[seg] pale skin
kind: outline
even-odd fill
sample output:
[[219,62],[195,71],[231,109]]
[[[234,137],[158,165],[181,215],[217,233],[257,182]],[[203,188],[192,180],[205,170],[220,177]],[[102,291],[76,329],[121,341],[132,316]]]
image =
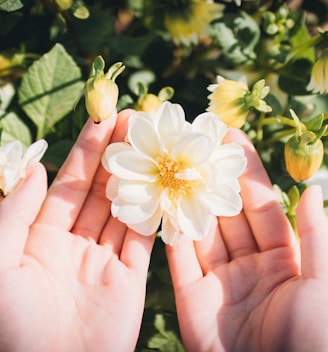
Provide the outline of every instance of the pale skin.
[[[115,117],[98,125],[88,122],[53,184],[47,193],[45,169],[38,162],[31,167],[26,178],[13,193],[0,202],[0,351],[52,351],[56,352],[87,351],[133,351],[138,338],[144,305],[146,278],[154,237],[140,236],[110,216],[110,203],[105,197],[105,184],[109,176],[98,163],[107,143],[124,139],[129,110],[119,114],[115,128]],[[227,142],[234,141],[244,146],[248,162],[248,170],[240,179],[244,204],[244,211],[234,218],[220,218],[204,241],[194,243],[186,238],[177,246],[167,248],[167,255],[175,292],[179,324],[186,351],[280,351],[326,351],[328,347],[327,327],[328,323],[328,224],[322,208],[322,197],[318,187],[311,187],[304,194],[298,208],[298,227],[301,238],[301,251],[288,222],[276,200],[269,180],[252,145],[239,130],[231,130],[227,137]]]
[[[133,351],[137,341],[143,313],[147,272],[154,236],[143,237],[130,230],[109,215],[110,203],[105,197],[105,185],[109,175],[99,166],[102,153],[109,142],[123,138],[119,121],[114,132],[116,115],[98,125],[94,124],[90,118],[73,149],[47,194],[45,169],[38,163],[32,165],[26,178],[13,193],[0,202],[0,351],[50,352],[95,351]],[[120,120],[124,123],[127,112],[120,114]]]
[[167,256],[174,286],[179,324],[186,351],[205,352],[238,351],[278,351],[298,352],[307,351],[328,351],[328,220],[323,210],[321,190],[317,185],[307,189],[303,195],[297,210],[297,224],[302,243],[299,245],[289,223],[277,201],[268,177],[251,143],[241,131],[231,130],[226,138],[227,142],[236,142],[244,146],[248,162],[247,170],[240,179],[244,209],[239,216],[231,218],[220,218],[218,223],[213,224],[210,234],[203,242],[193,242],[186,239],[178,246],[167,248]]

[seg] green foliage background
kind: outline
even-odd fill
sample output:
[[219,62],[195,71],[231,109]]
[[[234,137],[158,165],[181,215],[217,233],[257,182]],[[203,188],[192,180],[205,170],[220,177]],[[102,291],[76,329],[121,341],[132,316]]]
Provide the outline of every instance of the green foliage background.
[[[301,192],[304,184],[297,184],[287,175],[283,160],[283,147],[287,137],[296,129],[281,123],[280,117],[284,116],[292,121],[288,111],[293,108],[310,130],[317,131],[326,122],[328,107],[327,95],[310,94],[306,89],[318,51],[328,46],[327,39],[327,2],[318,0],[293,1],[257,0],[242,1],[240,7],[233,2],[217,1],[226,5],[223,16],[213,21],[209,27],[209,37],[190,47],[174,45],[163,24],[163,14],[174,5],[178,10],[192,1],[156,0],[104,1],[58,0],[0,0],[0,113],[1,145],[17,139],[27,146],[36,139],[45,138],[49,143],[49,148],[43,160],[47,168],[51,182],[77,137],[83,125],[88,118],[83,101],[83,87],[88,77],[93,60],[98,54],[103,57],[108,67],[121,60],[127,68],[117,79],[120,90],[118,110],[134,106],[140,92],[137,88],[140,81],[150,93],[157,94],[164,86],[174,87],[175,94],[171,100],[183,106],[190,121],[208,107],[208,85],[214,82],[217,74],[229,76],[246,75],[250,86],[263,77],[272,90],[266,101],[273,109],[271,122],[266,124],[263,115],[255,112],[243,127],[253,141],[262,158],[272,181],[279,190],[287,214],[292,218],[295,207],[293,195],[294,185]],[[137,351],[183,351],[177,323],[173,293],[162,242],[157,240],[150,264],[145,312]],[[327,152],[322,167],[327,167]],[[280,14],[288,8],[287,18]]]

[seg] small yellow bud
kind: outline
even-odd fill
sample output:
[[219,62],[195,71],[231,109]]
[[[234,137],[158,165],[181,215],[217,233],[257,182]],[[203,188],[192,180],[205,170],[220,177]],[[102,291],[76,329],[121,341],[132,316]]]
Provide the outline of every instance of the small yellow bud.
[[11,59],[8,57],[2,54],[0,54],[0,70],[4,70],[10,67],[11,65]]
[[23,66],[24,60],[24,55],[25,54],[17,52],[19,53],[12,52],[8,50],[9,51],[4,51],[0,52],[0,77],[4,77],[12,74]]
[[119,90],[117,85],[115,82],[116,77],[125,69],[121,62],[116,63],[111,66],[106,74],[104,72],[105,63],[101,56],[97,56],[93,63],[90,76],[85,86],[85,101],[86,109],[92,119],[97,123],[109,118],[115,110],[118,100]]
[[61,10],[67,10],[72,7],[73,1],[71,0],[57,0],[55,1],[58,6]]
[[135,106],[135,110],[139,111],[150,112],[155,112],[160,105],[161,105],[162,101],[159,97],[154,94],[150,93],[139,98]]
[[86,104],[86,108],[88,113],[93,120],[98,123],[109,118],[113,113],[115,109],[117,104],[119,91],[117,84],[113,81],[104,77],[99,78],[89,78],[87,82],[85,92]]
[[317,138],[315,134],[311,131],[307,131],[298,136],[296,135],[290,138],[285,145],[284,153],[285,159],[286,168],[290,176],[297,182],[305,180],[309,178],[319,169],[323,159],[324,151],[322,140]]

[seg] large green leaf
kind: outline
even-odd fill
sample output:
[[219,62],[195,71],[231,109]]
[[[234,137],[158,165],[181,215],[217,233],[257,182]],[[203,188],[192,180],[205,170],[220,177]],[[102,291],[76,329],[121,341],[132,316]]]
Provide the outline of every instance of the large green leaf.
[[38,131],[37,138],[42,138],[53,129],[54,124],[64,117],[66,114],[72,110],[80,95],[84,84],[80,79],[81,75],[80,69],[75,63],[71,56],[67,53],[62,45],[56,44],[49,52],[45,54],[30,67],[24,76],[18,92],[20,105],[37,127]]
[[26,147],[30,145],[32,141],[31,133],[28,127],[19,118],[15,113],[12,112],[5,115],[0,121],[0,129],[2,130],[1,137],[1,145],[17,140],[21,141]]

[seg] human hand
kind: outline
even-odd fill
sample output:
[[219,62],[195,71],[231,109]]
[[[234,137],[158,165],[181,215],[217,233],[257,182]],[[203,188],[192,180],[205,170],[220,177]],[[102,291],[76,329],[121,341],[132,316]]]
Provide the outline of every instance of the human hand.
[[37,163],[30,168],[28,175],[14,192],[0,203],[0,351],[54,351],[58,352],[93,351],[132,351],[136,345],[143,312],[147,271],[154,238],[140,236],[110,216],[110,203],[104,195],[108,175],[100,164],[101,156],[109,141],[115,141],[124,138],[122,127],[130,112],[119,113],[115,128],[115,116],[99,125],[88,121],[79,138],[46,195],[46,174],[41,164]]
[[184,237],[180,245],[166,248],[167,256],[174,287],[179,324],[186,351],[280,351],[328,351],[328,254],[328,220],[323,211],[320,187],[313,186],[304,192],[297,210],[298,230],[301,240],[299,245],[288,221],[276,199],[271,183],[252,144],[240,130],[231,130],[227,138],[227,142],[236,142],[244,146],[248,164],[245,174],[240,178],[244,208],[239,215],[232,218],[221,217],[213,226],[208,236],[202,242],[193,242]]

